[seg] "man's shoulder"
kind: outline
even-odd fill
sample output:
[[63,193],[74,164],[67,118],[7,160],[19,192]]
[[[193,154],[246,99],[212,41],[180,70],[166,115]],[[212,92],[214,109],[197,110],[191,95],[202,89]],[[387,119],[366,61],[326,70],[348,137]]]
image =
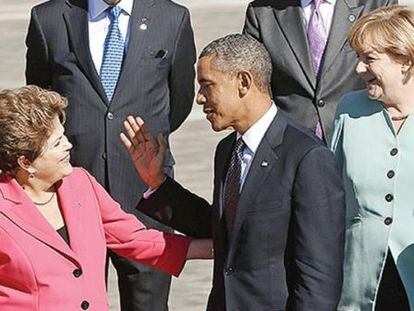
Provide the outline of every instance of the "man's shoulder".
[[182,5],[170,0],[157,0],[156,3],[157,5],[162,7],[163,8],[170,10],[173,12],[184,12],[188,11],[188,8],[183,5]]
[[51,0],[44,2],[37,5],[33,7],[33,11],[34,10],[38,13],[47,12],[52,11],[61,10],[68,5],[70,5],[70,2],[67,0]]
[[294,152],[298,154],[302,154],[306,153],[310,150],[316,148],[327,148],[323,142],[309,129],[304,126],[291,118],[285,113],[282,111],[278,111],[279,116],[285,119],[286,125],[283,137],[283,143],[282,147],[285,147],[289,152]]

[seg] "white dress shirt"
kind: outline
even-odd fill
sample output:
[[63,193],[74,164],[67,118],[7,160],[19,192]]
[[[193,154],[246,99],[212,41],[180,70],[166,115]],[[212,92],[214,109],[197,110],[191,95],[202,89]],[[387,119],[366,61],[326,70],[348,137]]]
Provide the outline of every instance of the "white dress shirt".
[[[324,0],[321,4],[319,8],[322,18],[324,25],[325,33],[326,37],[328,37],[332,23],[334,12],[334,11],[336,0]],[[308,24],[311,17],[312,10],[314,6],[314,4],[313,0],[301,0],[301,5],[303,10],[304,16],[304,21],[306,29],[308,28]]]
[[253,159],[258,147],[264,136],[269,127],[277,113],[276,105],[272,101],[272,104],[268,111],[242,135],[237,132],[237,138],[241,137],[246,145],[243,151],[241,167],[240,186],[240,191],[241,191],[247,176]]
[[[105,41],[108,31],[110,23],[109,12],[105,10],[111,6],[102,0],[88,0],[88,18],[89,44],[90,52],[97,72],[99,75],[102,62]],[[117,5],[123,10],[119,18],[119,28],[125,43],[125,51],[126,51],[129,39],[129,20],[132,13],[133,1],[135,0],[121,0]]]

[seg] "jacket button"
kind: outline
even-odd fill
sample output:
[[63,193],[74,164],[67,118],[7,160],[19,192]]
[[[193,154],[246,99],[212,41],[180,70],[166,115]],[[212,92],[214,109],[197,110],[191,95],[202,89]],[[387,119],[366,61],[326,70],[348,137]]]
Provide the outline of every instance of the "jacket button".
[[393,200],[393,195],[392,194],[388,194],[385,196],[385,200],[388,202],[394,201]]
[[395,172],[393,170],[389,170],[391,171],[388,171],[387,176],[390,180],[391,179],[395,176]]
[[109,120],[113,120],[114,119],[114,115],[110,112],[108,112],[107,117]]
[[320,107],[324,107],[325,106],[325,102],[321,99],[317,102],[317,105]]
[[226,269],[224,274],[227,276],[233,273],[234,271],[235,270],[231,267],[230,267]]
[[107,153],[105,152],[103,152],[102,157],[105,161],[107,158]]
[[82,270],[80,269],[75,269],[74,271],[73,269],[73,274],[75,278],[79,278],[82,274]]
[[82,300],[81,307],[83,310],[87,310],[88,309],[90,304],[89,303],[88,301],[84,300],[83,302]]
[[392,150],[391,148],[390,155],[393,156],[394,156],[398,154],[398,149],[397,148],[393,148]]
[[393,222],[393,219],[390,217],[386,217],[384,220],[384,224],[388,226],[389,225]]

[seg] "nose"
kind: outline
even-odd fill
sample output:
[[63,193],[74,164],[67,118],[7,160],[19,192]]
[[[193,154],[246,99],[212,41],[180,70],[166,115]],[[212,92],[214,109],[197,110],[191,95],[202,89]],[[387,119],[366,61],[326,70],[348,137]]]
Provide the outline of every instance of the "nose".
[[64,138],[65,140],[64,144],[65,142],[65,148],[68,152],[69,151],[73,148],[73,146],[70,142],[66,136],[65,134]]
[[197,104],[200,105],[204,105],[204,104],[206,101],[206,97],[202,94],[201,89],[200,89],[197,94],[196,99]]
[[355,69],[355,71],[358,75],[362,75],[361,74],[366,72],[366,64],[360,60],[359,60]]

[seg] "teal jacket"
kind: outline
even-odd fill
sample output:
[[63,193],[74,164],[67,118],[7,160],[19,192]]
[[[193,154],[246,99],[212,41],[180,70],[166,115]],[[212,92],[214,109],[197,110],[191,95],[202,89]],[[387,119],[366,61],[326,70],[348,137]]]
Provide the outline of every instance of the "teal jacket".
[[414,114],[408,117],[397,135],[393,127],[390,115],[380,102],[369,99],[365,90],[348,93],[342,98],[337,109],[331,146],[341,164],[346,195],[346,239],[344,269],[344,281],[342,295],[338,310],[357,311],[374,311],[376,296],[387,253],[390,249],[409,299],[410,307],[414,311]]

